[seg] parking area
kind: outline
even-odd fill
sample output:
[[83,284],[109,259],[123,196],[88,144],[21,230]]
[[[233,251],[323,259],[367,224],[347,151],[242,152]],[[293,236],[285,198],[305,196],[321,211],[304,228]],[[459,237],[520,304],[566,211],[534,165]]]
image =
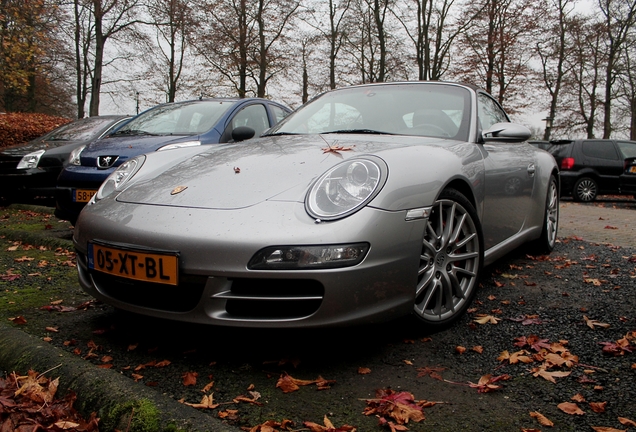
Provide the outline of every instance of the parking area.
[[[110,406],[125,394],[152,400],[160,407],[175,406],[185,409],[169,418],[187,422],[201,419],[202,428],[191,425],[190,430],[228,432],[252,429],[270,420],[292,420],[297,431],[306,422],[322,423],[325,416],[337,426],[350,425],[361,431],[383,431],[375,416],[363,414],[380,392],[407,392],[423,405],[424,420],[408,422],[409,430],[508,432],[541,427],[531,413],[539,412],[555,423],[551,431],[567,432],[589,430],[593,427],[622,427],[618,418],[636,419],[634,377],[636,372],[635,353],[603,350],[636,335],[634,280],[636,273],[633,219],[635,200],[603,199],[591,205],[562,201],[560,240],[550,257],[532,257],[521,248],[485,270],[481,288],[470,312],[449,329],[430,332],[419,329],[406,320],[354,328],[306,330],[237,329],[179,323],[122,313],[91,299],[79,289],[70,257],[52,245],[40,250],[36,226],[43,226],[42,237],[70,228],[49,215],[25,209],[20,221],[7,216],[0,262],[4,272],[0,288],[4,326],[0,331],[0,367],[13,370],[16,344],[28,345],[39,372],[53,368],[62,385],[76,391],[88,414],[98,406]],[[527,340],[564,344],[569,364],[547,366],[533,345],[518,345]],[[29,240],[17,245],[7,231],[11,222],[22,228],[32,221]],[[571,415],[558,408],[576,396],[585,415]],[[483,393],[474,385],[486,376],[499,378],[491,392]],[[301,380],[308,384],[288,393],[278,383],[285,379]],[[194,404],[213,394],[213,404],[196,410],[176,401]],[[526,362],[506,360],[505,352],[518,355],[521,351],[528,352]],[[95,387],[96,382],[117,382],[118,392]],[[327,380],[330,385],[318,391],[315,382]],[[96,393],[110,400],[94,403]],[[7,319],[23,316],[22,325]],[[602,412],[594,411],[591,404],[604,407]],[[98,417],[107,418],[107,413],[100,410]],[[16,331],[26,335],[16,339]]]
[[581,204],[568,200],[562,200],[560,208],[560,217],[559,238],[576,237],[591,242],[602,244],[610,244],[625,247],[636,247],[636,201],[632,200],[601,197],[597,202],[588,204]]

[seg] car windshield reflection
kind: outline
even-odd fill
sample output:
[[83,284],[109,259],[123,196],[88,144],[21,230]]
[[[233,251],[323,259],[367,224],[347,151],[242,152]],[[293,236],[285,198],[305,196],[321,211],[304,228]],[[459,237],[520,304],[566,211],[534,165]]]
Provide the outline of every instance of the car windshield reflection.
[[466,140],[468,136],[470,109],[470,95],[467,89],[451,85],[442,84],[429,86],[420,86],[409,84],[394,84],[380,87],[375,86],[341,89],[324,94],[313,100],[291,115],[271,131],[268,135],[301,134],[352,133],[369,134],[389,134],[436,137]]

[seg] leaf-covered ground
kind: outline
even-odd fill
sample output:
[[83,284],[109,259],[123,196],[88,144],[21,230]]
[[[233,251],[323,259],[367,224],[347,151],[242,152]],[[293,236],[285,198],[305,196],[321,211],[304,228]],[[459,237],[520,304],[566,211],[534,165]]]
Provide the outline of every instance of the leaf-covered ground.
[[[561,239],[550,257],[529,256],[521,249],[486,270],[478,297],[469,314],[450,329],[430,334],[403,320],[376,326],[319,330],[244,330],[177,323],[120,313],[83,295],[75,280],[75,270],[63,263],[72,257],[0,239],[0,290],[5,294],[0,300],[11,306],[3,319],[22,317],[15,325],[102,368],[130,377],[132,386],[148,386],[232,425],[257,432],[275,430],[347,431],[402,430],[425,431],[542,431],[636,430],[636,249],[590,244],[575,238]],[[34,252],[51,254],[28,260]],[[56,265],[38,267],[42,260]]]

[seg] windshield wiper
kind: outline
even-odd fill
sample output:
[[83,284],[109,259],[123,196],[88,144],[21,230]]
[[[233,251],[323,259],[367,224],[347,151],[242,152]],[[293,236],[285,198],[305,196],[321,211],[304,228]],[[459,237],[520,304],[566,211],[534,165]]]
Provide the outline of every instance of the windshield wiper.
[[262,133],[261,137],[270,136],[277,136],[294,135],[301,135],[297,133],[287,132],[273,132],[275,133],[263,134]]
[[394,135],[393,133],[375,130],[369,129],[342,129],[344,130],[339,130],[324,132],[321,133],[324,134],[369,134],[390,135]]
[[143,135],[151,136],[155,136],[158,134],[156,134],[141,130],[136,130],[132,129],[134,130],[122,130],[114,132],[111,136],[124,135],[134,136]]

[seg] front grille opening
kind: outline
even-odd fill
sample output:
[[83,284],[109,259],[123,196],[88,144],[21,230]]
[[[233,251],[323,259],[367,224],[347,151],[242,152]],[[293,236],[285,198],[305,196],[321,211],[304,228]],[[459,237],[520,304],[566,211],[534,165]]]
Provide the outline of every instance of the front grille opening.
[[226,313],[238,318],[267,319],[291,319],[307,317],[315,313],[321,305],[324,294],[324,287],[318,281],[312,280],[266,279],[234,279],[232,283],[231,293],[236,296],[249,298],[229,298],[226,303]]
[[133,281],[93,271],[91,273],[96,285],[101,292],[112,298],[135,306],[173,312],[186,312],[194,309],[200,300],[207,280],[207,276],[198,276],[180,275],[179,286],[165,285],[149,282]]

